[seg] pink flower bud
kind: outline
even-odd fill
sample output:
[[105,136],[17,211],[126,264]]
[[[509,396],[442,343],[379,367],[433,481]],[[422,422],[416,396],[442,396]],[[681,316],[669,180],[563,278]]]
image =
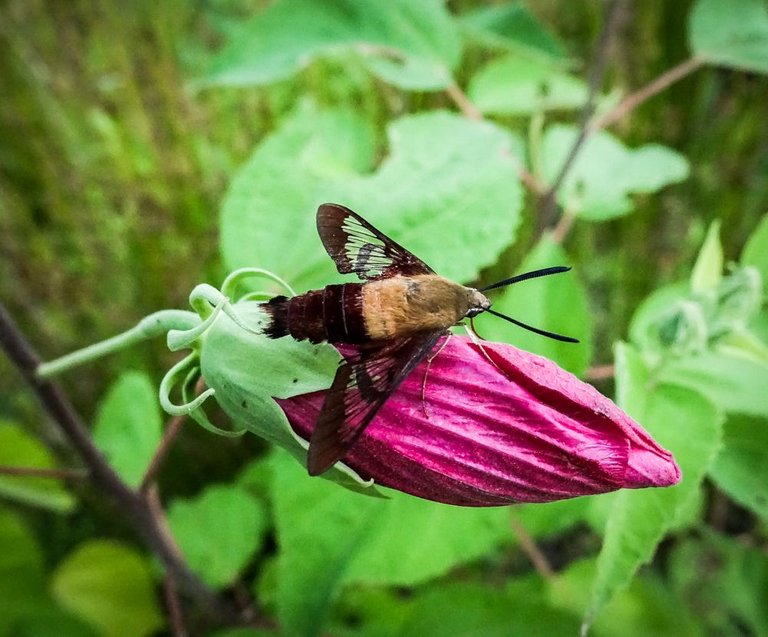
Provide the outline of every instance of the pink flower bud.
[[[466,337],[454,335],[430,365],[422,398],[427,362],[423,362],[396,390],[343,460],[364,478],[372,478],[376,483],[431,500],[463,506],[503,505],[518,502],[544,502],[629,488],[670,486],[680,481],[680,471],[670,452],[659,446],[650,435],[606,397],[551,361],[504,344],[484,342],[488,357]],[[308,440],[322,404],[325,392],[314,392],[279,401],[296,433]]]

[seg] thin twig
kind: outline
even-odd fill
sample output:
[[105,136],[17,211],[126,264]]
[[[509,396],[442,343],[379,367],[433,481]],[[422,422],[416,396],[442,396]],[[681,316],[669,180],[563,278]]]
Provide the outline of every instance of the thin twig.
[[136,530],[187,594],[194,598],[217,621],[235,622],[238,617],[230,607],[217,598],[189,568],[159,524],[145,499],[130,489],[111,468],[91,439],[88,430],[79,415],[59,387],[51,381],[40,378],[35,374],[41,360],[18,328],[2,303],[0,303],[0,344],[37,396],[43,408],[62,431],[87,467],[95,485],[117,504],[127,520],[131,522]]
[[475,121],[482,121],[484,118],[482,113],[478,107],[474,104],[456,82],[452,82],[446,87],[446,92],[466,118]]
[[614,108],[593,120],[589,125],[589,133],[591,134],[614,124],[649,99],[667,88],[674,83],[688,76],[702,66],[705,62],[704,58],[694,56],[671,68],[643,87],[627,96]]
[[521,550],[525,553],[539,574],[546,579],[553,579],[556,574],[548,559],[539,548],[532,536],[528,532],[522,522],[517,516],[513,515],[510,519],[510,525],[520,545]]
[[615,366],[612,364],[604,364],[606,365],[593,366],[586,370],[585,374],[585,378],[590,381],[607,380],[605,379],[613,378],[615,374]]
[[552,231],[551,236],[552,241],[557,245],[561,245],[571,228],[576,218],[572,212],[568,211],[564,211]]
[[170,622],[171,632],[174,637],[187,637],[189,633],[187,631],[184,623],[179,596],[175,581],[170,573],[166,573],[163,583],[163,589],[166,605],[167,612]]
[[85,469],[65,468],[44,468],[32,467],[4,466],[0,465],[0,474],[4,475],[22,477],[32,476],[35,477],[68,480],[67,479],[81,480],[88,477],[88,473]]
[[541,200],[539,206],[540,210],[538,224],[539,232],[548,227],[554,220],[556,208],[556,195],[577,157],[589,133],[589,123],[594,112],[597,95],[602,86],[608,56],[609,46],[614,33],[618,26],[621,13],[627,0],[612,0],[607,12],[607,16],[600,36],[598,46],[591,65],[589,81],[588,95],[580,116],[579,133],[560,169],[556,177]]
[[163,434],[163,436],[155,452],[143,477],[139,488],[139,492],[146,495],[149,489],[154,482],[159,471],[175,441],[181,431],[186,420],[187,416],[180,415],[170,418]]

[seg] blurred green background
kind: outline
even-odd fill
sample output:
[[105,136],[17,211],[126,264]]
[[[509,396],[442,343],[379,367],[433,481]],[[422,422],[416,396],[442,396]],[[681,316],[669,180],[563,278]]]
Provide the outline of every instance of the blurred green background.
[[[287,186],[262,198],[271,205],[233,210],[249,192],[244,182],[272,160],[269,140],[295,125],[298,157],[329,183],[349,182],[380,167],[392,148],[387,135],[399,118],[444,109],[459,113],[448,86],[453,80],[477,103],[486,119],[524,141],[530,172],[547,183],[561,156],[546,154],[545,125],[577,124],[590,66],[605,19],[606,3],[545,0],[525,4],[486,1],[424,2],[415,21],[367,22],[342,2],[189,2],[54,2],[5,0],[0,15],[0,297],[43,358],[52,358],[120,332],[157,309],[186,307],[190,290],[201,281],[217,285],[251,248],[230,224],[240,213],[267,238],[274,227],[306,222],[312,238],[314,207]],[[602,111],[692,55],[692,44],[708,62],[611,126],[610,132],[630,149],[653,143],[666,148],[669,174],[653,176],[654,186],[634,189],[627,210],[616,214],[579,211],[561,246],[584,291],[542,326],[580,335],[594,346],[584,359],[559,361],[614,394],[614,380],[598,369],[614,362],[614,343],[628,339],[633,315],[646,296],[665,285],[688,280],[712,222],[720,221],[720,238],[723,262],[759,263],[766,238],[743,260],[741,252],[768,209],[768,10],[760,0],[645,2],[623,3],[605,57],[607,78],[598,102]],[[270,476],[281,459],[255,466],[265,446],[251,435],[234,441],[186,426],[160,476],[164,501],[199,495],[208,485],[238,480],[257,493],[259,505],[237,523],[260,544],[211,586],[254,593],[268,625],[275,616],[286,634],[312,634],[330,616],[330,634],[567,634],[578,629],[596,562],[572,562],[597,553],[605,517],[577,504],[534,512],[526,523],[565,575],[552,584],[531,573],[517,546],[497,533],[465,558],[452,557],[439,567],[354,587],[334,582],[316,622],[300,603],[291,624],[290,579],[279,579],[286,568],[301,569],[301,559],[276,566],[292,503],[276,500]],[[662,544],[653,567],[597,625],[598,634],[612,635],[611,621],[622,623],[621,634],[760,635],[768,631],[765,502],[749,507],[706,481],[676,541]],[[38,546],[19,576],[36,592],[54,569],[60,590],[66,580],[61,564],[92,538],[115,538],[140,551],[127,523],[105,511],[95,487],[80,483],[40,505],[6,492],[0,536]],[[126,370],[143,371],[134,390],[147,397],[176,358],[159,339],[81,367],[59,380],[87,421],[96,422],[111,384]],[[534,260],[541,236],[541,215],[530,188],[513,208],[520,225],[497,246],[466,267],[465,282],[507,277]],[[0,358],[0,419],[46,445],[64,466],[77,463],[59,432],[47,421],[5,358]],[[359,48],[345,46],[344,28],[378,37],[415,64],[436,55],[453,79],[430,86],[423,68],[399,76]],[[348,109],[366,124],[345,148],[350,156],[327,155],[322,141],[308,150],[299,143],[313,114]],[[510,67],[494,77],[488,66],[508,57],[546,64],[558,103],[538,108],[515,93]],[[86,611],[59,592],[56,605],[30,607],[41,622],[67,608],[67,630],[108,634],[121,620]],[[746,453],[759,465],[768,454],[763,404],[741,417],[728,416],[734,441],[758,440]],[[145,601],[133,635],[165,630],[156,601]],[[719,59],[714,43],[721,28],[747,46],[741,59]],[[155,586],[145,554],[139,564],[128,561],[143,592]],[[438,253],[454,239],[423,233],[417,241]],[[348,186],[354,209],[367,217],[364,189]],[[0,566],[0,591],[14,591],[14,570]],[[0,621],[1,634],[38,634],[31,619],[21,633]],[[695,9],[703,12],[699,45],[690,18]],[[97,545],[95,561],[109,561],[113,546]],[[290,145],[283,140],[286,161],[274,170],[293,171]],[[369,208],[387,212],[386,188]],[[266,9],[283,31],[258,22]],[[326,191],[307,182],[305,197]],[[327,271],[320,268],[301,280],[314,281]],[[321,555],[306,576],[323,571]],[[23,464],[20,451],[3,462]],[[368,2],[385,17],[386,3]],[[3,444],[21,450],[12,434]],[[255,69],[242,69],[251,54]],[[478,521],[483,528],[503,523]]]

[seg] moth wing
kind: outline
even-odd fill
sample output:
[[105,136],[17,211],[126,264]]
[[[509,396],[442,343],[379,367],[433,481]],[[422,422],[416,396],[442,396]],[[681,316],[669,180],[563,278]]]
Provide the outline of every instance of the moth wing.
[[332,385],[327,394],[311,437],[308,455],[308,470],[311,476],[323,473],[344,456],[350,447],[360,436],[379,410],[399,385],[430,352],[444,333],[439,331],[421,333],[388,342],[381,346],[363,345],[356,353],[340,363]]
[[363,280],[375,280],[392,277],[397,275],[410,276],[421,274],[431,274],[435,272],[419,258],[375,228],[361,217],[346,207],[336,204],[324,204],[319,207],[317,214],[317,227],[320,238],[327,251],[335,263],[339,272],[343,274],[353,273]]

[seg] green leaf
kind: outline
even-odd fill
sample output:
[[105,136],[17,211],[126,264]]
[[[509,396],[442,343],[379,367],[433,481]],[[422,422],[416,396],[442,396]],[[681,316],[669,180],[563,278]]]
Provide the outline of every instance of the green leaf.
[[768,635],[768,606],[764,603],[768,596],[768,558],[762,551],[746,546],[736,538],[719,536],[712,532],[705,532],[702,537],[688,538],[676,545],[666,562],[671,582],[686,605],[700,613],[711,635]]
[[[62,484],[60,480],[40,477],[0,475],[0,496],[59,512],[66,512],[74,509],[75,501]],[[41,443],[18,427],[11,424],[0,421],[0,465],[12,467],[43,469],[57,469],[57,463],[53,455]]]
[[[649,635],[676,637],[700,637],[701,633],[694,619],[678,597],[658,580],[647,577],[637,577],[632,580],[627,589],[618,592],[603,609],[588,633],[591,637],[615,637],[619,626],[622,637],[645,637]],[[595,576],[596,564],[594,560],[581,560],[572,563],[550,582],[549,599],[551,605],[575,614],[583,611],[589,601],[590,585]]]
[[587,87],[583,81],[546,62],[527,59],[514,56],[507,56],[491,62],[474,75],[469,85],[468,94],[471,100],[483,113],[497,115],[526,115],[556,109],[573,109],[582,107],[587,97]]
[[195,499],[175,500],[168,509],[168,522],[172,532],[191,568],[197,572],[206,583],[215,588],[221,588],[233,583],[261,546],[267,526],[265,508],[242,487],[232,485],[209,487]]
[[213,61],[212,67],[200,83],[222,85],[261,85],[288,77],[318,57],[338,54],[344,51],[353,51],[363,56],[370,70],[386,81],[407,90],[441,90],[451,82],[451,69],[458,64],[461,52],[461,42],[455,24],[440,0],[423,0],[415,4],[409,0],[340,0],[319,4],[314,0],[280,0],[254,16],[221,51]]
[[60,604],[98,629],[100,635],[107,637],[121,637],[125,635],[149,635],[163,626],[163,619],[155,597],[150,565],[145,557],[126,545],[111,540],[91,540],[81,545],[64,559],[58,566],[52,577],[52,593]]
[[469,509],[436,504],[396,493],[388,500],[365,498],[341,489],[323,480],[307,478],[305,470],[282,454],[274,456],[272,497],[280,552],[278,559],[278,614],[281,625],[287,633],[295,635],[315,635],[321,632],[332,602],[343,583],[396,584],[414,584],[447,572],[450,568],[491,552],[500,541],[509,536],[508,513],[505,509]]
[[[586,626],[590,625],[604,605],[627,585],[639,567],[650,560],[658,544],[668,530],[674,527],[679,517],[689,512],[690,501],[697,497],[701,482],[720,448],[722,415],[714,406],[694,391],[670,385],[662,385],[657,387],[648,396],[643,414],[632,414],[660,444],[672,451],[682,471],[682,481],[677,486],[662,489],[624,490],[616,495],[606,526],[603,546],[597,561],[597,572],[593,583],[590,602],[584,620]],[[630,370],[618,370],[617,379],[623,382],[636,382]],[[620,356],[616,361],[618,367],[624,363]]]
[[20,517],[8,510],[0,508],[0,567],[0,635],[11,635],[8,631],[22,619],[34,615],[45,602],[47,597],[45,588],[43,556],[32,535],[24,525]]
[[720,221],[715,221],[710,226],[705,240],[699,253],[691,275],[691,289],[694,293],[701,294],[713,293],[723,278],[724,257],[720,237]]
[[138,487],[161,438],[161,419],[157,391],[148,377],[144,374],[137,372],[126,372],[111,387],[106,397],[100,405],[93,434],[95,443],[105,454],[110,464],[126,483],[133,488]]
[[505,590],[473,583],[453,583],[438,587],[421,595],[415,600],[413,609],[403,627],[402,635],[417,635],[421,637],[506,637],[540,635],[575,635],[578,630],[578,621],[575,616],[552,607],[541,592],[531,585],[523,586],[518,585]]
[[727,412],[734,412],[763,417],[768,413],[768,365],[757,362],[747,357],[707,350],[699,355],[671,361],[662,367],[658,376],[659,382],[668,382],[696,390],[717,406]]
[[464,14],[460,18],[460,23],[470,38],[478,41],[486,46],[507,50],[521,55],[525,55],[545,60],[563,62],[567,55],[566,47],[521,3],[504,3],[493,6],[482,7]]
[[390,155],[373,174],[366,176],[349,171],[329,173],[324,162],[314,163],[317,156],[334,155],[340,135],[328,134],[344,125],[363,131],[368,126],[349,113],[334,111],[320,115],[300,110],[258,148],[233,181],[223,204],[221,226],[223,254],[228,267],[256,266],[268,269],[288,280],[298,290],[316,288],[340,280],[316,233],[314,217],[318,204],[334,201],[349,206],[432,266],[439,274],[455,280],[473,280],[482,268],[494,263],[499,253],[515,239],[522,202],[522,192],[512,155],[520,155],[519,142],[504,130],[486,122],[473,122],[449,113],[435,112],[402,118],[389,125]]
[[[634,208],[629,194],[649,193],[654,192],[669,184],[681,181],[687,178],[689,170],[687,160],[681,155],[666,147],[650,144],[634,149],[627,149],[617,138],[602,130],[587,139],[558,192],[557,200],[566,210],[586,219],[603,220],[628,214]],[[551,183],[557,176],[578,135],[578,130],[575,126],[553,125],[546,130],[540,150],[542,176]]]
[[762,73],[768,73],[768,8],[763,0],[698,0],[691,11],[688,28],[690,45],[694,53],[705,58],[712,64]]
[[741,258],[741,264],[756,267],[761,274],[764,288],[768,287],[768,213],[762,217],[755,230],[751,234],[743,251]]
[[[580,284],[574,271],[536,279],[511,286],[493,301],[495,310],[538,328],[574,337],[581,341],[577,344],[560,342],[525,330],[490,315],[476,319],[479,333],[484,337],[494,341],[510,342],[519,347],[554,360],[563,367],[576,374],[582,374],[590,361],[592,353],[592,319],[584,286]],[[545,235],[519,267],[521,273],[549,266],[568,264],[570,260],[560,245],[555,243],[549,235]]]
[[765,413],[762,418],[745,416],[740,414],[730,414],[725,424],[723,448],[710,472],[711,476],[718,486],[730,495],[733,499],[768,521],[768,421]]

